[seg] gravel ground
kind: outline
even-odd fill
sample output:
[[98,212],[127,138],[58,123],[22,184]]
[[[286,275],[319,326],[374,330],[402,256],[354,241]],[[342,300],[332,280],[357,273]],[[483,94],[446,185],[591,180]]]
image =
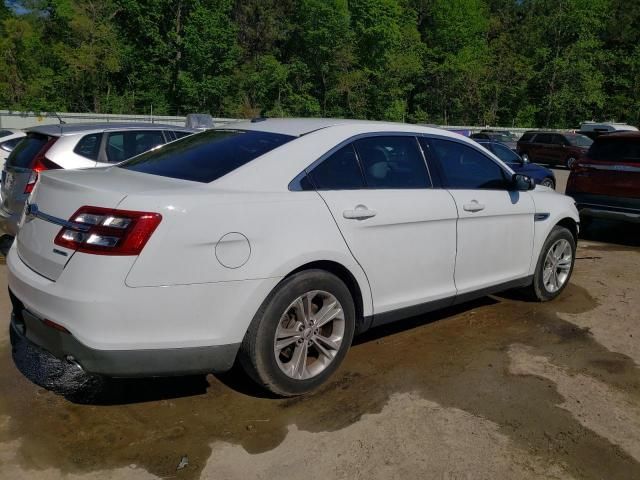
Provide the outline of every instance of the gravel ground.
[[[263,479],[330,478],[381,479],[398,478],[479,479],[566,479],[640,478],[640,327],[640,228],[618,224],[598,223],[583,235],[572,282],[558,300],[543,305],[525,302],[512,295],[488,297],[472,303],[377,329],[358,339],[334,379],[313,396],[285,400],[265,398],[236,373],[185,378],[110,382],[94,395],[62,397],[33,384],[18,371],[12,360],[7,331],[10,308],[6,295],[0,295],[0,314],[6,323],[0,334],[0,479],[135,479],[154,478]],[[0,289],[6,289],[6,266],[0,265]]]

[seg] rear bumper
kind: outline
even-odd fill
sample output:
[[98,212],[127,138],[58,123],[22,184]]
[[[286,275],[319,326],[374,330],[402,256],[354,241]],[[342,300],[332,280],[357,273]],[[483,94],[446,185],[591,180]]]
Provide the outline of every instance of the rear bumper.
[[1,234],[6,234],[15,237],[17,234],[18,229],[18,225],[20,218],[21,214],[17,214],[7,211],[4,207],[0,207],[0,230]]
[[139,377],[166,376],[228,371],[233,365],[240,344],[222,345],[207,347],[141,350],[98,350],[88,347],[68,333],[59,331],[44,324],[42,320],[23,308],[19,301],[11,294],[14,305],[10,326],[10,338],[14,351],[25,347],[41,349],[41,354],[50,355],[58,359],[78,366],[88,373],[97,374],[113,377]]
[[581,216],[614,220],[636,223],[640,223],[640,198],[625,198],[600,195],[573,193],[567,193],[576,200],[576,205]]
[[[135,259],[131,257],[105,257],[76,254],[55,283],[36,273],[23,263],[14,244],[7,258],[9,288],[14,301],[14,337],[25,339],[61,359],[71,356],[88,372],[118,377],[179,375],[200,372],[220,372],[230,368],[249,325],[260,305],[280,279],[274,278],[216,283],[132,288],[124,285],[124,277]],[[59,331],[45,324],[43,318],[65,328],[69,333]]]

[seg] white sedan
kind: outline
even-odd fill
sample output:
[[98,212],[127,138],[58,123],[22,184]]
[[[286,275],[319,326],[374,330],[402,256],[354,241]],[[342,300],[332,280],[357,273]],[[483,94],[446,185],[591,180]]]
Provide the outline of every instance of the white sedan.
[[10,294],[14,307],[11,325],[12,342],[36,346],[91,373],[117,377],[174,375],[229,370],[237,359],[254,381],[282,396],[306,393],[326,381],[343,361],[354,335],[375,326],[510,288],[524,288],[537,301],[553,300],[567,285],[574,263],[579,217],[572,200],[511,171],[504,163],[473,141],[439,129],[403,124],[321,119],[258,119],[192,135],[112,167],[88,170],[48,172],[42,175],[28,202],[17,238],[8,256]]

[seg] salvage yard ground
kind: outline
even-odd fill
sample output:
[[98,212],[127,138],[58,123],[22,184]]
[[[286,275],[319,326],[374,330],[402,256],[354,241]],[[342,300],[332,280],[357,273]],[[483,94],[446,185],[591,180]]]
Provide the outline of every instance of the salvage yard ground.
[[[233,375],[115,382],[97,398],[69,400],[33,385],[17,371],[12,362],[7,329],[10,310],[7,295],[0,295],[0,315],[6,322],[0,333],[0,479],[92,479],[199,478],[222,479],[432,478],[443,479],[640,479],[640,227],[596,222],[580,242],[574,276],[560,299],[543,305],[526,302],[513,295],[495,296],[372,331],[357,340],[334,379],[312,396],[284,400],[261,397],[250,385]],[[6,291],[6,267],[0,264],[0,290]],[[561,189],[567,172],[556,171]]]

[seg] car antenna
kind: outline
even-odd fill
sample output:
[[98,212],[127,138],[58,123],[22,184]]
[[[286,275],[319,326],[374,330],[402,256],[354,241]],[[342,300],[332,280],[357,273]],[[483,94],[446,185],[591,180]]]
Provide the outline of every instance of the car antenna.
[[59,124],[66,124],[66,122],[60,117],[58,113],[54,111],[53,113],[59,121]]

